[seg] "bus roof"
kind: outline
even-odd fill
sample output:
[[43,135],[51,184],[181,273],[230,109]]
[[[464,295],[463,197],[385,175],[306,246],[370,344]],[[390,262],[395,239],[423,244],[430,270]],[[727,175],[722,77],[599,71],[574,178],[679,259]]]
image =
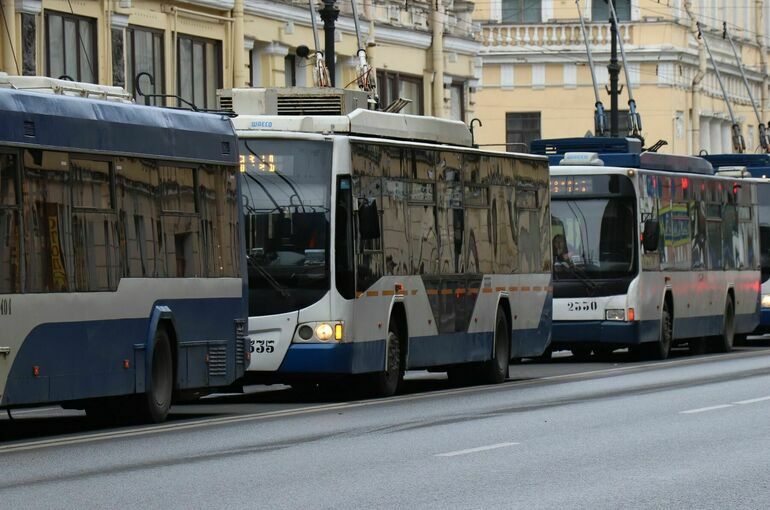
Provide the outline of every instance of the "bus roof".
[[239,115],[232,121],[240,135],[250,131],[296,132],[357,135],[362,136],[437,143],[463,147],[472,147],[472,140],[470,130],[463,122],[431,117],[374,111],[362,109],[356,109],[346,115],[319,115],[315,116],[287,115]]
[[712,154],[700,156],[704,159],[708,161],[715,167],[723,167],[727,166],[734,167],[745,167],[748,172],[754,177],[762,178],[770,175],[770,154],[762,153],[753,153],[749,154]]
[[619,138],[587,137],[585,138],[570,138],[533,141],[531,145],[532,152],[549,156],[549,165],[563,167],[591,165],[596,166],[633,168],[659,171],[708,175],[714,175],[712,164],[701,157],[673,155],[654,152],[643,152],[640,140],[632,138]]
[[235,134],[228,118],[221,115],[93,99],[0,88],[0,114],[4,121],[0,124],[0,145],[31,146],[99,153],[120,154],[152,158],[233,164],[237,163],[237,151]]

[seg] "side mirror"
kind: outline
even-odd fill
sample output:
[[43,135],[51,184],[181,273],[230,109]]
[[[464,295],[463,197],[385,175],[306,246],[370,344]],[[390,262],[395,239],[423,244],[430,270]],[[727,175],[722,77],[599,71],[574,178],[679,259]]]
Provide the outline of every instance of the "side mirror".
[[645,252],[654,252],[658,250],[660,234],[660,228],[658,220],[649,219],[645,221],[643,231],[642,244]]
[[378,239],[380,235],[379,215],[376,200],[359,200],[358,217],[358,229],[361,240],[367,240]]

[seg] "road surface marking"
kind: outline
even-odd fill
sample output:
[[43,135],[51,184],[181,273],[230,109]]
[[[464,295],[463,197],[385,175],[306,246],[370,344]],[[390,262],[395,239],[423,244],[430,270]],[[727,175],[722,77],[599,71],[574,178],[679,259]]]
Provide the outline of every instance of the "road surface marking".
[[718,405],[683,411],[681,411],[680,414],[692,414],[711,411],[726,408],[733,407],[733,404],[722,404]]
[[767,356],[767,349],[757,351],[740,352],[714,357],[688,358],[594,370],[590,371],[549,376],[520,381],[511,381],[501,384],[451,389],[386,398],[310,406],[302,408],[234,415],[188,421],[93,433],[8,444],[0,446],[0,454],[74,445],[113,439],[144,436],[148,435],[217,426],[230,425],[245,422],[255,422],[269,419],[351,409],[467,394],[506,390],[515,387],[532,386],[551,381],[591,380],[596,375],[630,373],[652,369],[699,364],[745,358]]
[[758,402],[770,400],[770,396],[764,396],[766,397],[761,397],[757,398],[734,402],[732,403],[735,404],[740,405],[756,403]]
[[508,442],[504,443],[500,443],[496,444],[461,450],[438,454],[434,455],[437,457],[450,457],[480,452],[512,446],[521,444],[516,442]]

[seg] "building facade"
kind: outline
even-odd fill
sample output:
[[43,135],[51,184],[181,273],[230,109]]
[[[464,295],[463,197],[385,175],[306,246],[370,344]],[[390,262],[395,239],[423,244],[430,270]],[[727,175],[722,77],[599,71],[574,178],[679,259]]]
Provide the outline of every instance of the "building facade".
[[[149,94],[175,94],[201,108],[215,108],[217,89],[243,86],[272,87],[313,85],[312,62],[295,54],[298,46],[314,47],[309,0],[1,0],[4,23],[0,25],[1,70],[9,74],[42,75],[126,87],[140,101],[177,105],[177,99],[147,98]],[[385,104],[401,96],[412,100],[406,111],[467,120],[475,116],[475,87],[481,77],[480,44],[476,37],[480,25],[472,23],[473,2],[462,0],[357,0],[364,42],[379,80],[380,103]],[[336,85],[355,87],[357,43],[350,1],[338,0],[339,14],[336,33]],[[322,20],[317,16],[320,39],[323,45]],[[313,1],[317,9],[323,2]]]
[[[723,37],[723,21],[732,35],[762,121],[767,122],[767,40],[770,3],[766,0],[735,0],[726,3],[718,0],[615,0],[620,32],[625,45],[631,84],[627,83],[621,70],[620,81],[623,87],[619,103],[621,135],[627,133],[628,89],[630,85],[643,121],[642,133],[649,145],[662,138],[669,143],[660,151],[682,154],[732,152],[731,121],[716,75],[696,26],[699,22],[711,48],[749,152],[756,150],[758,145],[758,121],[729,43]],[[481,23],[483,74],[476,100],[476,114],[485,124],[477,132],[479,142],[518,151],[526,150],[531,139],[586,135],[594,130],[594,92],[575,0],[491,0],[477,3],[475,19]],[[601,100],[609,113],[610,98],[607,92],[610,46],[609,13],[605,0],[580,0],[593,56]]]

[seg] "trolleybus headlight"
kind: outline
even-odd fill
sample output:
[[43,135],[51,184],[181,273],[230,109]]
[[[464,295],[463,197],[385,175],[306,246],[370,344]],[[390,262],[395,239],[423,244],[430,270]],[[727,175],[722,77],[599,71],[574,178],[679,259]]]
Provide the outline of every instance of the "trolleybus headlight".
[[307,325],[302,325],[298,330],[298,335],[301,339],[306,341],[311,339],[313,335],[313,329],[312,327]]
[[763,294],[761,298],[761,307],[764,308],[770,308],[770,294]]
[[333,328],[330,324],[326,323],[321,323],[316,327],[315,332],[317,338],[322,341],[326,341],[332,338],[334,334]]
[[607,309],[605,313],[606,320],[619,321],[625,321],[625,311],[622,309]]

